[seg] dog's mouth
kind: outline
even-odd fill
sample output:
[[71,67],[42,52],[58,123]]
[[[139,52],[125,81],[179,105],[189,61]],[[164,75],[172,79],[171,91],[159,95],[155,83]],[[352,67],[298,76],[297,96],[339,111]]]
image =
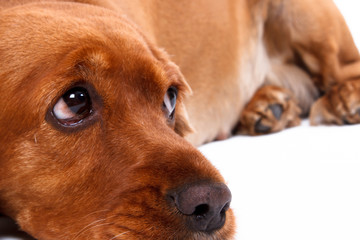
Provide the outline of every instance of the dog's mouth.
[[[86,218],[92,217],[92,220],[84,222],[83,226],[75,233],[71,233],[71,238],[63,238],[73,240],[96,239],[121,239],[125,240],[140,239],[173,239],[196,240],[223,240],[228,239],[232,236],[233,212],[229,209],[231,198],[231,194],[227,187],[223,184],[217,183],[202,183],[190,184],[172,191],[164,199],[157,189],[151,187],[147,187],[137,190],[135,195],[127,195],[122,197],[123,201],[111,210],[106,209],[95,211],[91,214],[86,215]],[[103,206],[106,208],[110,206]]]
[[[231,200],[231,195],[230,191],[224,183],[214,183],[206,181],[196,182],[197,183],[186,184],[170,191],[164,196],[158,188],[149,186],[144,187],[135,191],[136,195],[129,194],[121,197],[125,200],[110,211],[103,211],[104,215],[95,220],[87,225],[85,231],[79,232],[77,238],[81,239],[87,235],[86,230],[89,234],[97,236],[97,232],[107,233],[105,239],[169,239],[202,240],[208,239],[221,240],[230,239],[233,233],[232,225],[234,220],[232,210],[229,209]],[[104,229],[98,231],[97,227]]]
[[[172,239],[195,240],[222,240],[231,239],[232,233],[230,229],[231,223],[232,212],[228,210],[221,225],[216,227],[216,229],[209,229],[201,231],[200,230],[196,230],[189,226],[188,216],[185,216],[174,212],[170,219],[166,220],[166,223],[160,221],[149,216],[140,216],[142,215],[132,216],[127,213],[127,217],[123,216],[126,214],[119,214],[118,217],[110,216],[96,220],[89,224],[83,229],[77,233],[73,239],[81,240],[86,239],[121,239],[125,240],[134,239]],[[122,220],[118,220],[119,217]],[[161,213],[157,215],[162,215]]]
[[[80,239],[115,239],[119,240],[140,239],[172,239],[195,240],[221,240],[230,239],[225,237],[225,231],[221,230],[215,231],[211,233],[201,232],[197,232],[189,231],[185,233],[181,228],[178,228],[178,232],[172,232],[166,235],[164,231],[162,234],[162,238],[152,238],[151,234],[146,231],[151,231],[156,227],[152,228],[144,229],[142,231],[129,229],[127,226],[122,226],[115,221],[115,217],[109,217],[107,218],[102,218],[94,221],[90,223],[70,238],[61,238],[64,239],[69,239],[73,240]],[[5,232],[0,233],[0,237],[5,236],[12,236],[20,239],[27,240],[37,240],[24,232],[18,230],[18,227],[14,221],[9,218],[0,217],[0,223],[6,227]],[[99,229],[103,227],[104,228],[101,233],[97,233],[92,236],[89,236],[88,233],[93,231],[98,228]],[[117,226],[119,226],[113,230],[107,230],[106,227]]]

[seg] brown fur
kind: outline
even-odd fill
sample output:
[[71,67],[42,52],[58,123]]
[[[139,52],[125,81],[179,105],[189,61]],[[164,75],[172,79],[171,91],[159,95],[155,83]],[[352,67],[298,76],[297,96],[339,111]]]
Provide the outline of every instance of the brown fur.
[[[229,209],[224,227],[210,235],[190,230],[172,202],[166,197],[169,191],[185,184],[204,181],[218,183],[225,182],[218,171],[192,146],[216,139],[226,139],[240,120],[240,132],[258,135],[256,127],[271,133],[300,123],[300,115],[310,113],[311,123],[358,123],[360,68],[360,57],[342,17],[331,0],[320,0],[315,3],[311,0],[196,0],[176,1],[111,0],[47,1],[17,0],[1,2],[0,41],[0,110],[0,211],[16,220],[22,229],[38,239],[232,239],[235,229],[233,212]],[[95,112],[83,125],[65,130],[53,118],[51,110],[58,99],[74,84],[85,86],[93,97]],[[164,96],[169,86],[177,86],[179,93],[174,121],[167,121],[161,108]]]

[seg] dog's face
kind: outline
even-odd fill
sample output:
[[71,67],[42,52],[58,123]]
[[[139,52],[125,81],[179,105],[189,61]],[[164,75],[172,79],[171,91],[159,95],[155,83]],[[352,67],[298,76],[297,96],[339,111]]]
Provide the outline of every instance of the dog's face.
[[190,130],[182,100],[190,90],[177,67],[169,61],[165,54],[151,45],[126,19],[102,9],[78,4],[41,4],[17,8],[2,13],[0,24],[0,78],[0,211],[16,219],[23,229],[39,239],[230,239],[234,231],[233,211],[228,210],[231,196],[219,173],[201,154],[181,137]]

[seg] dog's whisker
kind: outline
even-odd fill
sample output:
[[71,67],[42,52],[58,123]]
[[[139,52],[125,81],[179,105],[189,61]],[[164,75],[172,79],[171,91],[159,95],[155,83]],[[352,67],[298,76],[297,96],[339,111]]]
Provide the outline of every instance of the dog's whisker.
[[[112,223],[106,223],[95,225],[98,223],[103,222],[113,217],[114,217],[116,216],[112,216],[105,218],[96,220],[93,222],[87,225],[78,232],[73,239],[74,240],[76,240],[80,235],[93,228],[96,227],[104,225],[110,224]],[[94,225],[96,226],[93,226]]]
[[104,212],[108,212],[111,210],[105,209],[104,210],[100,210],[92,212],[80,218],[85,219],[90,216],[97,213]]
[[[105,209],[101,210],[95,211],[81,217],[79,217],[78,222],[83,221],[85,219],[86,219],[92,215],[97,214],[95,213],[107,212],[111,210]],[[92,224],[94,223],[89,224],[88,226]],[[84,230],[83,228],[81,231]],[[98,221],[97,219],[96,221]],[[86,228],[85,226],[84,228]]]
[[174,236],[176,236],[180,233],[187,232],[185,231],[187,230],[182,227],[178,227],[177,229],[173,230],[172,229],[172,234],[166,239],[171,240],[175,238]]
[[124,235],[130,232],[128,231],[121,233],[109,239],[110,240],[112,240]]
[[113,223],[104,223],[100,224],[90,227],[86,229],[84,229],[73,238],[73,240],[75,240],[81,235],[90,230],[98,227],[107,225],[111,225]]
[[93,225],[99,222],[105,221],[106,219],[106,218],[104,219],[100,219],[93,222],[87,225],[78,232],[73,239],[74,240],[76,240],[78,237],[80,235]]

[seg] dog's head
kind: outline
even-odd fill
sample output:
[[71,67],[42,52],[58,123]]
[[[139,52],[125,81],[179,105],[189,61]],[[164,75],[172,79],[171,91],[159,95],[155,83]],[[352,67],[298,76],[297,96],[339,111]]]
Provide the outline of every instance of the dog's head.
[[234,231],[234,218],[229,206],[231,195],[218,171],[190,144],[181,137],[191,130],[182,101],[186,94],[190,91],[179,70],[168,58],[165,53],[151,45],[142,34],[124,18],[104,9],[78,4],[52,4],[29,5],[2,11],[0,23],[0,186],[0,211],[14,218],[24,230],[39,239],[226,239],[230,239]]

